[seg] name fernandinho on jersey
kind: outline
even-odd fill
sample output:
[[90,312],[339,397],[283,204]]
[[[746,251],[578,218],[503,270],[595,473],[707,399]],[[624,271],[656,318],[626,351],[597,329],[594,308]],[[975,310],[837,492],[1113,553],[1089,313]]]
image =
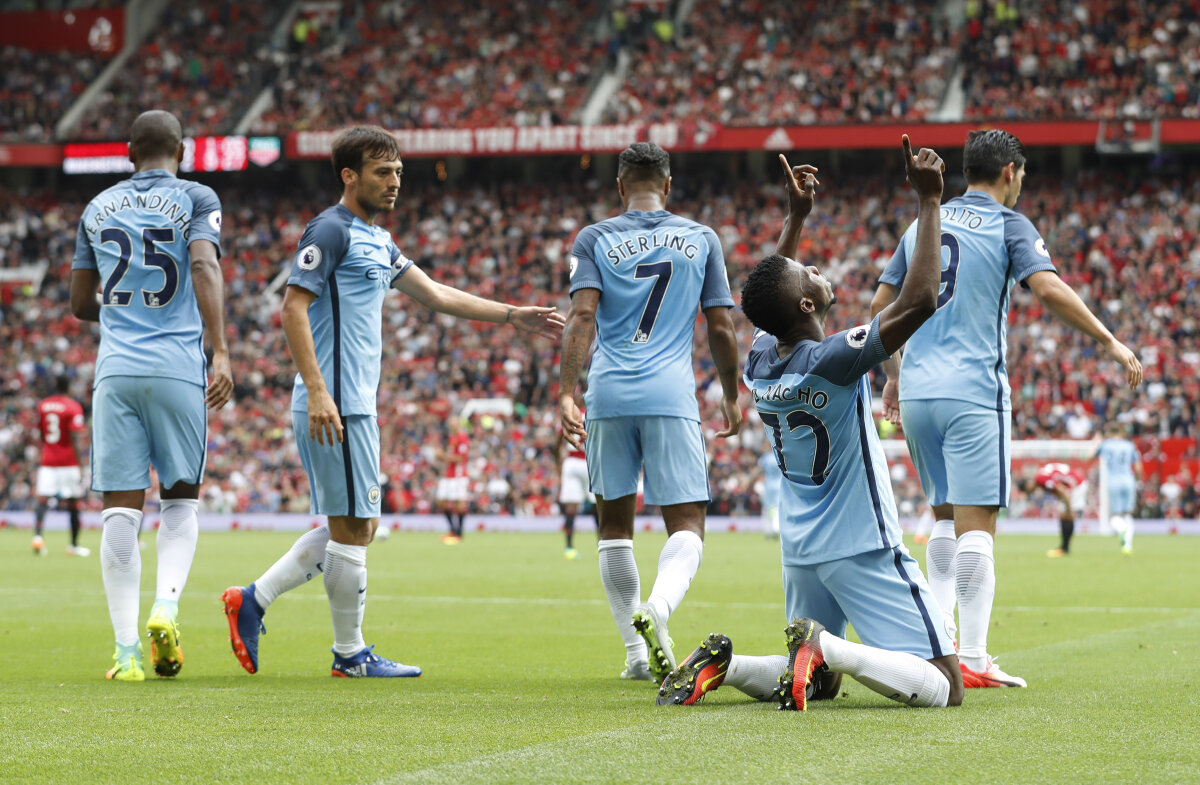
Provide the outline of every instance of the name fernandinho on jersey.
[[122,211],[136,209],[147,209],[162,214],[183,232],[185,239],[189,230],[190,216],[186,209],[176,202],[158,193],[125,195],[119,201],[115,199],[103,204],[94,201],[95,211],[85,229],[92,236],[99,231],[103,222],[110,217]]
[[829,402],[828,394],[819,390],[814,394],[810,386],[798,388],[780,382],[769,385],[763,390],[753,389],[752,392],[755,402],[765,401],[769,402],[790,401],[811,406],[816,409],[823,409]]
[[681,252],[689,259],[695,259],[699,251],[699,247],[695,243],[689,242],[687,237],[682,235],[669,233],[661,234],[656,233],[649,235],[640,235],[631,238],[607,251],[605,255],[615,266],[627,259],[639,253],[643,253],[655,248],[664,248]]

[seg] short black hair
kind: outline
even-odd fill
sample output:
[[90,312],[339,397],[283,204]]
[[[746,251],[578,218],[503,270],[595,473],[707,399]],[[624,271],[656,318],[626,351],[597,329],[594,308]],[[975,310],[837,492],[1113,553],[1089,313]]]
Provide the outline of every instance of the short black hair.
[[657,144],[646,142],[637,142],[626,148],[619,156],[618,177],[625,183],[652,181],[662,182],[670,177],[670,161],[668,153]]
[[400,147],[395,137],[384,128],[377,126],[354,126],[341,131],[332,143],[332,164],[337,183],[342,184],[341,172],[348,168],[360,173],[365,159],[392,160],[401,158]]
[[171,113],[163,110],[152,110],[141,113],[134,121],[130,129],[130,151],[141,158],[154,158],[175,155],[182,141],[182,127],[178,119]]
[[1009,163],[1015,163],[1017,171],[1025,166],[1026,160],[1022,143],[1015,135],[1000,129],[969,131],[964,150],[963,170],[968,184],[985,183],[994,182],[1000,175],[1003,168]]
[[70,391],[71,379],[65,375],[58,375],[55,379],[55,389],[58,394],[66,394]]
[[788,288],[789,265],[791,260],[781,255],[773,254],[762,259],[752,270],[742,288],[741,304],[744,314],[755,327],[779,338],[786,330],[788,326],[781,303],[780,294]]

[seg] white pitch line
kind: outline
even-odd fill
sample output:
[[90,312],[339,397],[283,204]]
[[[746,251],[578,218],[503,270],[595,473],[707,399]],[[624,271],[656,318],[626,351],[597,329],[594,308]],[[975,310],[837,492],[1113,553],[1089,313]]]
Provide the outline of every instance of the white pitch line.
[[[386,595],[368,594],[369,599],[405,602],[414,602],[533,605],[552,606],[607,606],[607,601],[594,598],[529,598],[496,596],[482,597],[439,595],[428,596],[418,595]],[[1123,607],[1101,606],[1034,606],[1018,605],[1012,606],[996,605],[993,610],[1036,613],[1045,612],[1094,613],[1200,613],[1200,607]],[[699,601],[685,600],[686,606],[702,608],[775,609],[782,607],[782,602],[755,603]],[[320,594],[294,595],[295,598],[326,601],[326,597]]]
[[[486,597],[441,595],[389,595],[372,593],[367,596],[374,601],[414,603],[425,602],[429,603],[558,606],[607,606],[607,601],[596,598],[536,598],[493,596]],[[1047,613],[1052,612],[1113,614],[1162,613],[1179,613],[1183,614],[1200,612],[1200,607],[1148,607],[995,605],[993,610],[1027,613]],[[782,602],[767,602],[757,603],[686,600],[687,606],[700,608],[775,609],[782,607]],[[41,594],[46,592],[45,587],[14,586],[8,587],[0,586],[0,595]],[[282,596],[290,600],[300,599],[327,602],[327,596],[322,593],[296,593]],[[94,595],[93,590],[82,590],[74,591],[56,590],[58,596],[74,594]],[[148,596],[153,592],[142,591]]]

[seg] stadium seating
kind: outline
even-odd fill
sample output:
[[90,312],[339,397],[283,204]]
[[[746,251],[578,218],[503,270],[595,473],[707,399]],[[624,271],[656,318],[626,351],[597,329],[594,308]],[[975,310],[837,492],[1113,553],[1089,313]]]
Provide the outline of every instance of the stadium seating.
[[169,4],[155,32],[143,43],[109,85],[70,137],[93,140],[123,139],[136,115],[148,107],[170,106],[190,135],[229,133],[262,89],[276,81],[276,61],[269,36],[286,4],[224,0]]
[[0,141],[42,142],[51,139],[55,125],[103,68],[105,61],[95,57],[82,56],[77,53],[56,53],[34,52],[14,46],[0,47]]
[[[1041,229],[1064,276],[1128,343],[1137,348],[1146,366],[1147,386],[1136,398],[1125,391],[1115,369],[1092,344],[1045,315],[1032,295],[1017,290],[1009,319],[1009,356],[1019,438],[1087,437],[1109,416],[1128,420],[1149,455],[1176,437],[1198,437],[1200,344],[1194,314],[1200,313],[1200,178],[1173,176],[1128,178],[1107,173],[1030,184],[1021,205]],[[385,355],[379,400],[387,510],[428,511],[439,471],[433,447],[445,440],[445,419],[473,397],[509,397],[518,405],[515,417],[473,418],[471,464],[480,512],[550,513],[557,490],[555,465],[557,348],[546,341],[514,341],[511,328],[488,329],[438,316],[396,298],[385,310]],[[293,253],[303,227],[321,205],[278,193],[220,186],[225,212],[224,267],[237,405],[212,417],[205,505],[215,511],[307,510],[307,484],[298,462],[287,416],[294,373],[278,318],[278,302],[264,292]],[[402,249],[435,278],[489,297],[566,307],[566,257],[578,228],[615,212],[615,194],[564,185],[483,185],[456,188],[409,181],[396,211],[384,219]],[[75,321],[68,312],[67,281],[82,194],[0,193],[0,257],[5,268],[40,261],[49,266],[40,291],[31,295],[18,286],[1,289],[0,362],[11,371],[0,391],[0,509],[31,506],[33,407],[53,373],[76,373],[75,394],[86,399],[96,331]],[[836,281],[841,303],[830,315],[831,331],[865,321],[874,281],[913,214],[911,193],[875,178],[825,178],[819,208],[808,222],[800,253]],[[776,189],[746,184],[732,188],[704,185],[676,189],[671,209],[712,225],[723,240],[734,292],[757,259],[773,250],[784,209]],[[745,431],[733,441],[711,441],[714,512],[756,513],[756,459],[766,444],[751,408]],[[1145,504],[1195,518],[1197,479],[1174,469],[1149,479]],[[719,426],[719,386],[700,328],[695,365],[706,432]],[[915,476],[898,471],[893,483],[903,510],[914,510],[922,494]],[[748,324],[737,316],[743,346],[749,342]]]
[[1161,117],[1200,117],[1200,92],[1196,76],[1200,69],[1200,10],[1195,3],[1173,3],[1154,14],[1139,4],[1104,0],[1080,3],[1063,0],[1042,0],[1034,3],[1020,3],[1021,13],[997,13],[996,3],[967,3],[977,11],[968,19],[962,51],[967,87],[966,119],[1069,119],[1073,118],[1146,119]]
[[779,0],[700,0],[681,28],[667,36],[662,26],[642,25],[642,34],[629,37],[633,63],[628,78],[606,109],[606,121],[713,121],[729,126],[861,123],[923,119],[939,106],[956,53],[953,34],[934,12],[937,3],[928,1],[849,4]]

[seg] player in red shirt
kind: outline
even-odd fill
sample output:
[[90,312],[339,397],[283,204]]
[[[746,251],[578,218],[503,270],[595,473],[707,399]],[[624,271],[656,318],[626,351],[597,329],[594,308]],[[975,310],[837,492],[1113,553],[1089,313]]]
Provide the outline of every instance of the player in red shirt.
[[445,544],[457,544],[462,538],[469,491],[469,480],[467,476],[467,463],[470,451],[469,438],[461,422],[452,415],[449,420],[450,435],[447,445],[438,455],[445,468],[443,476],[439,479],[435,493],[435,499],[446,516],[449,526],[449,532],[442,537]]
[[[578,552],[573,546],[574,522],[581,505],[588,501],[594,502],[595,498],[591,493],[585,452],[572,446],[561,432],[556,450],[557,463],[560,468],[560,486],[558,502],[564,515],[564,528],[566,543],[564,557],[571,560],[578,558]],[[576,401],[580,409],[580,417],[584,416],[581,397],[577,396]]]
[[1051,463],[1042,466],[1032,480],[1032,487],[1043,489],[1055,495],[1061,503],[1060,521],[1061,547],[1046,551],[1049,558],[1059,558],[1068,554],[1070,542],[1073,534],[1076,515],[1082,513],[1086,504],[1087,479],[1082,472],[1065,463]]
[[58,508],[68,510],[70,525],[70,544],[67,549],[68,555],[87,556],[91,551],[79,545],[80,520],[78,501],[83,495],[82,484],[82,472],[76,434],[84,430],[85,424],[82,406],[69,396],[70,380],[63,375],[56,378],[56,394],[44,399],[37,404],[38,429],[42,444],[41,457],[36,479],[35,534],[33,540],[34,554],[42,555],[46,553],[43,531],[45,514],[50,499],[56,499]]

